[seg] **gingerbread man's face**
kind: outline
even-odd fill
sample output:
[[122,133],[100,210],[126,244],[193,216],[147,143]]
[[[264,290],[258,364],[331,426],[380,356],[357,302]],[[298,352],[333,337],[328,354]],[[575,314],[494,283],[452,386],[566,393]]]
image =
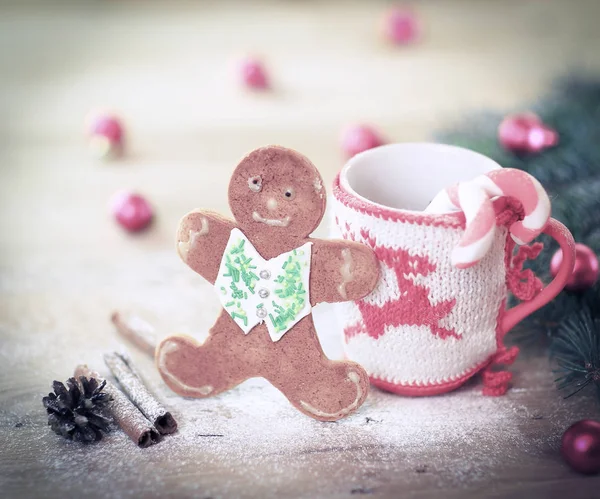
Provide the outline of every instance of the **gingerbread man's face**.
[[307,158],[292,150],[272,146],[255,150],[243,159],[234,172],[229,185],[229,201],[232,212],[242,231],[249,235],[258,233],[280,238],[291,236],[305,238],[315,230],[322,218],[325,210],[326,196],[321,176],[315,167]]

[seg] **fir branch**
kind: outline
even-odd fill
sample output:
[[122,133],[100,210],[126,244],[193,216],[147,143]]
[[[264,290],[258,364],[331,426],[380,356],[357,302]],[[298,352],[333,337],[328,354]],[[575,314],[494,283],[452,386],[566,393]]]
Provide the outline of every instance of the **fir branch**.
[[564,398],[568,398],[593,384],[600,397],[600,317],[594,317],[589,307],[585,304],[578,311],[562,322],[550,345],[551,356],[557,365],[556,373],[560,375],[556,380],[557,386],[560,390],[567,390],[571,392]]
[[[533,111],[546,123],[558,131],[560,139],[558,145],[539,154],[515,154],[504,149],[498,142],[497,129],[505,115],[488,113],[468,118],[465,123],[437,136],[440,141],[468,148],[490,157],[504,167],[524,170],[538,179],[547,191],[552,201],[552,216],[565,224],[573,234],[576,241],[585,244],[600,255],[600,132],[600,79],[577,75],[559,79],[544,98],[529,106],[521,106],[513,112]],[[593,288],[581,293],[562,292],[558,297],[523,321],[508,338],[522,347],[541,349],[548,346],[557,365],[559,389],[569,390],[569,397],[591,385],[595,386],[600,399],[600,281]],[[544,243],[545,248],[537,259],[526,262],[523,268],[529,268],[545,282],[551,281],[550,261],[558,246],[551,238],[543,235],[537,240]],[[512,298],[509,306],[515,305],[517,301]]]

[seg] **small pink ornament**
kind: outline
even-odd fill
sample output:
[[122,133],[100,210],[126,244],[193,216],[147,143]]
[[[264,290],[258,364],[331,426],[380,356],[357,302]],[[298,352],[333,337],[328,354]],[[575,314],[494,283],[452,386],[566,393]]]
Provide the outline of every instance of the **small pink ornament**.
[[150,223],[153,217],[153,212],[152,208],[145,198],[137,194],[127,191],[123,191],[116,194],[111,201],[111,206],[112,212],[115,218],[120,225],[130,232],[134,232],[139,231],[147,227]]
[[504,118],[498,129],[498,139],[501,145],[509,151],[521,153],[538,153],[546,149],[557,145],[559,140],[558,132],[550,127],[544,124],[538,116],[532,113],[524,113],[520,114],[510,115]]
[[105,159],[114,158],[122,154],[124,132],[120,121],[114,116],[100,112],[92,112],[86,119],[86,131],[89,137],[89,146],[94,156],[100,159]]
[[353,125],[344,129],[341,136],[341,147],[345,156],[349,158],[357,154],[384,144],[385,142],[379,134],[371,127],[364,125]]
[[574,470],[584,474],[596,474],[600,472],[600,422],[592,420],[581,420],[568,428],[563,435],[561,445],[561,453],[564,459],[570,466]]
[[241,62],[240,69],[242,80],[245,85],[250,88],[263,90],[269,88],[269,83],[266,70],[260,61],[256,59],[246,59]]
[[418,20],[415,14],[409,8],[394,7],[386,13],[383,23],[383,32],[385,37],[394,44],[401,45],[409,44],[415,42],[420,33],[420,28]]
[[[592,287],[597,281],[600,273],[598,258],[592,249],[578,242],[575,246],[576,253],[575,264],[572,274],[564,288],[570,291],[584,291]],[[561,265],[563,256],[562,250],[559,249],[552,257],[550,265],[550,272],[552,276],[556,276]]]

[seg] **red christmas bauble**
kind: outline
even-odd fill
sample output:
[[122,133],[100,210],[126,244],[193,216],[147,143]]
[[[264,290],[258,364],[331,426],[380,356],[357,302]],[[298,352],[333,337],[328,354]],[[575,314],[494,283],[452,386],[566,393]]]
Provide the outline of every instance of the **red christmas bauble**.
[[101,159],[105,159],[119,156],[122,152],[124,131],[121,123],[118,118],[105,112],[99,111],[91,111],[86,118],[86,132],[89,137],[89,146],[91,151],[94,156]]
[[117,142],[121,142],[123,135],[123,130],[119,121],[115,116],[97,116],[92,120],[89,134],[94,136],[98,135],[103,136],[112,141]]
[[501,145],[508,150],[513,152],[528,153],[538,153],[547,148],[557,145],[559,140],[558,133],[553,129],[543,123],[539,117],[532,113],[524,113],[507,116],[500,124],[498,130],[498,139]]
[[[592,249],[578,242],[575,246],[576,255],[574,268],[570,278],[565,285],[565,289],[572,291],[583,291],[592,287],[598,279],[600,272],[598,258]],[[552,277],[556,276],[563,260],[563,254],[560,248],[553,256],[550,263],[550,270]]]
[[147,227],[150,223],[153,217],[153,211],[151,206],[146,199],[139,195],[131,192],[124,191],[116,194],[113,198],[111,204],[111,208],[114,216],[118,223],[128,231],[133,232],[139,231]]
[[349,158],[359,153],[384,144],[385,142],[379,134],[371,127],[364,125],[353,125],[344,129],[341,135],[341,147],[344,154],[347,158]]
[[600,422],[589,420],[581,420],[571,426],[564,432],[561,445],[561,453],[565,461],[575,470],[581,473],[588,474],[595,474],[600,472]]
[[266,89],[269,87],[269,83],[266,70],[260,61],[255,59],[244,59],[240,65],[240,69],[242,81],[247,87],[255,89]]
[[416,16],[410,9],[396,7],[389,10],[386,14],[382,22],[384,36],[393,43],[399,45],[403,45],[413,43],[419,36],[420,29],[418,20]]

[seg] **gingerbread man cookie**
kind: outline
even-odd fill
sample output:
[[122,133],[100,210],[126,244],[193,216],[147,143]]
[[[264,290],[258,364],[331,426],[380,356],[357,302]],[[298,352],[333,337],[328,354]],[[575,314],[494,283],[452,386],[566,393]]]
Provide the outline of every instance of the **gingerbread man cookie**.
[[190,337],[176,335],[165,338],[156,349],[156,363],[162,377],[169,387],[180,395],[191,397],[208,397],[223,392],[252,377],[264,377],[284,394],[297,409],[318,420],[335,421],[356,410],[366,398],[369,386],[368,376],[361,366],[351,361],[332,361],[324,355],[317,337],[310,308],[320,302],[334,302],[361,299],[374,289],[380,271],[371,248],[354,242],[321,240],[308,237],[324,216],[326,195],[321,176],[313,164],[298,152],[277,146],[256,149],[245,157],[235,169],[229,185],[229,202],[235,221],[229,220],[213,212],[196,210],[182,218],[177,235],[178,252],[183,261],[215,286],[224,307],[202,345]]

